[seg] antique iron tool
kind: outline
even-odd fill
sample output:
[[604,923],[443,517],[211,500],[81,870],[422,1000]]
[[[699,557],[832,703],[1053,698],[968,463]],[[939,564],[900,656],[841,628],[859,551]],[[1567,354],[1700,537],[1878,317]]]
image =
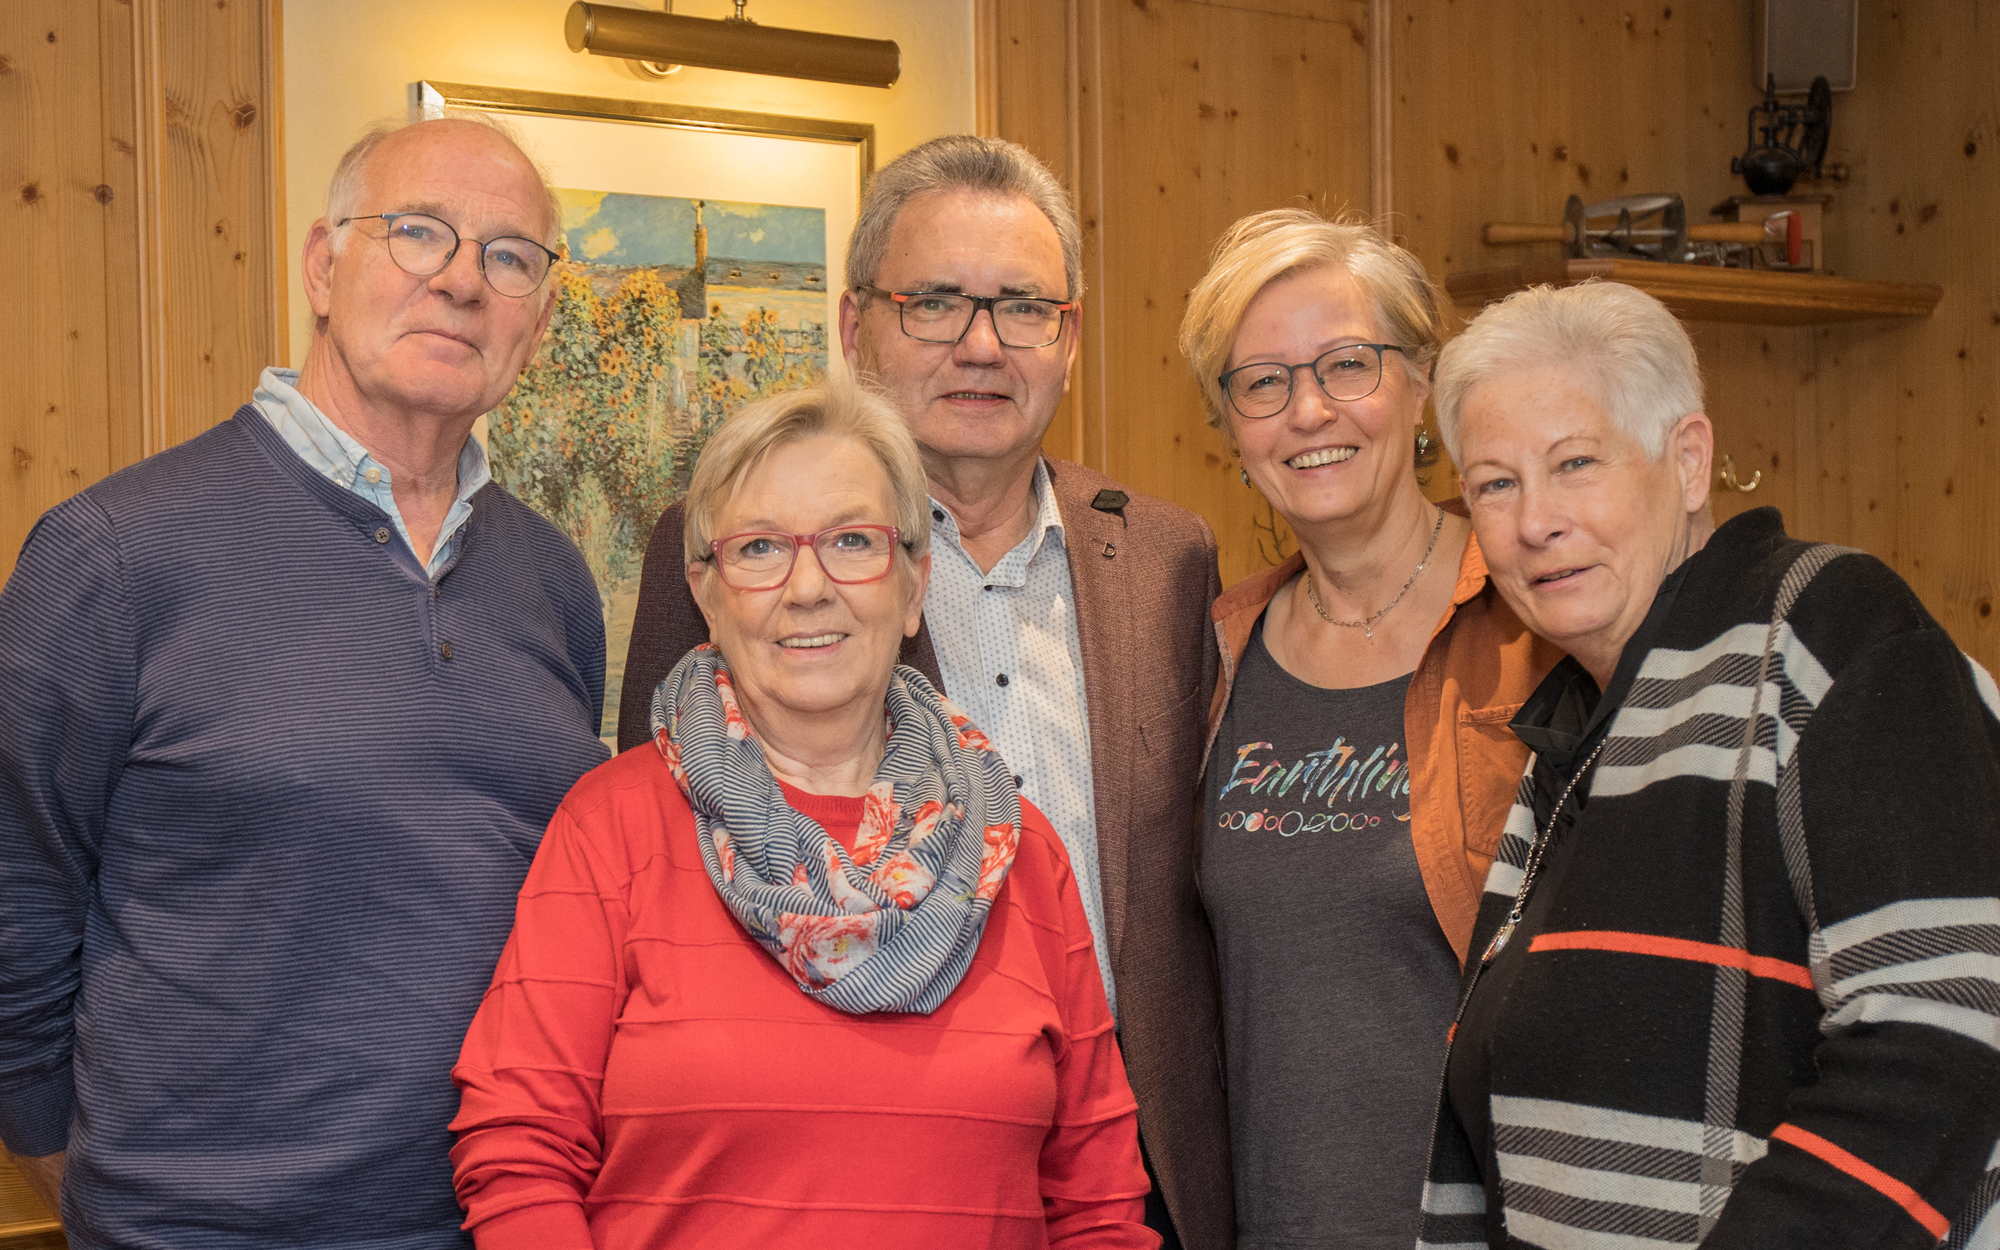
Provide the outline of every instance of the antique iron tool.
[[1731,160],[1731,172],[1742,175],[1753,196],[1786,195],[1793,183],[1809,169],[1818,177],[1830,139],[1832,100],[1830,84],[1825,76],[1814,78],[1803,106],[1780,106],[1773,76],[1767,76],[1766,99],[1748,111],[1748,145],[1744,154]]
[[1490,245],[1551,242],[1561,243],[1566,259],[1621,258],[1683,263],[1704,260],[1714,264],[1718,258],[1692,245],[1755,245],[1767,239],[1765,227],[1755,223],[1723,223],[1689,226],[1682,196],[1671,193],[1629,196],[1585,205],[1577,195],[1569,196],[1561,225],[1498,222],[1486,224],[1482,237]]

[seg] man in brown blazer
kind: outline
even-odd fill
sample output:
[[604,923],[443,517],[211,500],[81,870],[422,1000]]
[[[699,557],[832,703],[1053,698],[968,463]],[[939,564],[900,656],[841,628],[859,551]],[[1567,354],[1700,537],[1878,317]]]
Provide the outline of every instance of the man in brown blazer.
[[[932,572],[923,625],[901,657],[957,701],[995,741],[1027,796],[1049,816],[1071,854],[1139,1108],[1141,1140],[1157,1183],[1146,1216],[1170,1246],[1223,1250],[1234,1246],[1232,1181],[1220,1070],[1218,992],[1211,937],[1194,885],[1204,719],[1219,667],[1207,620],[1219,587],[1214,535],[1201,517],[1039,451],[1067,383],[1078,337],[1081,231],[1061,184],[1026,150],[999,140],[949,135],[906,153],[874,176],[851,238],[839,333],[848,364],[898,402],[923,450],[933,506]],[[648,740],[655,685],[708,631],[685,582],[680,505],[663,514],[647,549],[619,712],[620,750]]]

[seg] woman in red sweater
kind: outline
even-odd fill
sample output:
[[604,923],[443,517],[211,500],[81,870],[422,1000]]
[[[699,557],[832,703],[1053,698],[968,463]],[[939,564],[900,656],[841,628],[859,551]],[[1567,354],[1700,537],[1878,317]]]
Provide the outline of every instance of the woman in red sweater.
[[1150,1250],[1134,1110],[1077,890],[1061,843],[980,733],[914,670],[894,664],[902,638],[918,629],[928,571],[929,508],[919,454],[904,425],[883,402],[844,383],[746,406],[707,445],[688,493],[687,572],[715,642],[688,654],[655,694],[654,741],[585,775],[557,811],[520,895],[515,927],[453,1074],[463,1096],[453,1157],[458,1195],[480,1249],[581,1250],[586,1247],[1060,1247]]

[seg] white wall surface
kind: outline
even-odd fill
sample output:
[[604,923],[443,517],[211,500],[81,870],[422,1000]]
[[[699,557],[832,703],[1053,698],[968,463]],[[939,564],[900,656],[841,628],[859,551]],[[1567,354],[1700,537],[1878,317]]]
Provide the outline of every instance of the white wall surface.
[[[930,137],[974,129],[973,0],[752,0],[747,15],[763,24],[898,41],[902,50],[903,76],[889,90],[688,68],[662,81],[642,80],[618,59],[569,52],[562,25],[571,0],[282,0],[285,253],[292,363],[302,360],[311,323],[298,276],[298,258],[306,233],[324,208],[326,185],[338,157],[369,123],[408,115],[412,83],[429,80],[816,117],[875,125],[878,165]],[[718,19],[733,12],[732,0],[676,0],[676,13]],[[627,7],[652,7],[641,0],[619,0]]]

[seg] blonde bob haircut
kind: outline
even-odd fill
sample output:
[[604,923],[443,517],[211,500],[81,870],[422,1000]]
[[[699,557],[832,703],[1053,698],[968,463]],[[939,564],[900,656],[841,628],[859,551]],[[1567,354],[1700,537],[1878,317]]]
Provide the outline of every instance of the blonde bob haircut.
[[1209,426],[1229,430],[1227,402],[1219,385],[1248,305],[1273,281],[1324,268],[1339,268],[1354,278],[1372,305],[1383,339],[1402,349],[1400,356],[1412,380],[1423,387],[1444,337],[1439,298],[1420,260],[1358,217],[1347,213],[1332,219],[1305,208],[1268,210],[1239,219],[1216,243],[1207,272],[1190,293],[1178,343],[1207,400]]
[[818,386],[769,396],[736,410],[703,448],[685,498],[684,554],[689,565],[711,558],[717,519],[749,474],[780,446],[819,435],[856,439],[874,453],[891,480],[900,545],[910,554],[928,551],[931,521],[927,487],[920,452],[903,419],[887,400],[847,378],[828,377]]
[[1595,280],[1565,288],[1531,286],[1487,307],[1443,351],[1436,370],[1434,400],[1441,436],[1455,463],[1461,463],[1462,409],[1468,393],[1482,383],[1522,369],[1557,367],[1581,371],[1594,397],[1612,422],[1640,443],[1653,461],[1663,455],[1670,433],[1684,416],[1703,411],[1704,390],[1694,346],[1684,327],[1659,300],[1625,284]]

